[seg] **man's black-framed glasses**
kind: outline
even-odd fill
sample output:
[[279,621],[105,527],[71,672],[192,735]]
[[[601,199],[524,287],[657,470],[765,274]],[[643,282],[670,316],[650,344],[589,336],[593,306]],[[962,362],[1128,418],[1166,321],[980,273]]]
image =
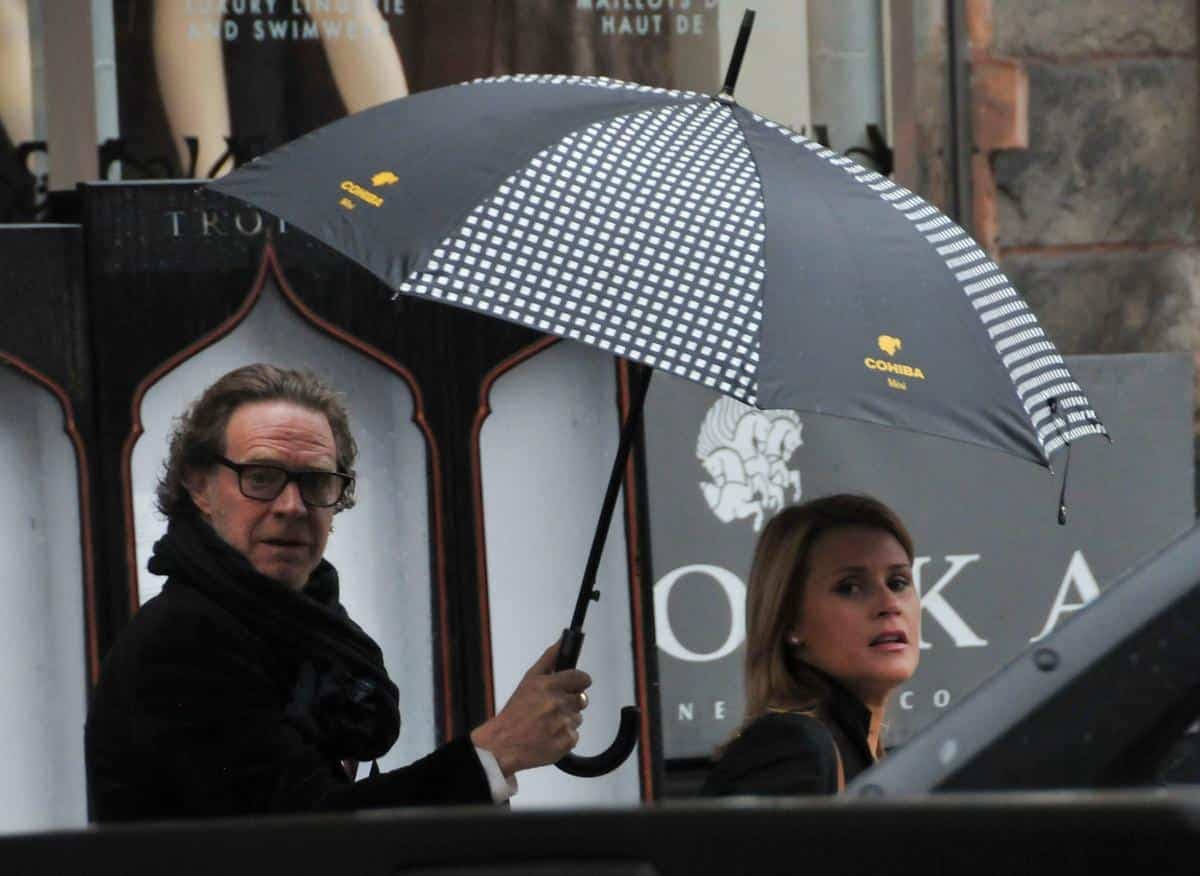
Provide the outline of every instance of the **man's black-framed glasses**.
[[350,476],[339,472],[316,470],[291,470],[281,466],[267,463],[236,463],[218,454],[214,454],[214,460],[233,470],[238,476],[239,489],[245,497],[261,501],[274,501],[291,481],[296,481],[302,499],[306,505],[316,507],[329,507],[337,504],[354,479]]

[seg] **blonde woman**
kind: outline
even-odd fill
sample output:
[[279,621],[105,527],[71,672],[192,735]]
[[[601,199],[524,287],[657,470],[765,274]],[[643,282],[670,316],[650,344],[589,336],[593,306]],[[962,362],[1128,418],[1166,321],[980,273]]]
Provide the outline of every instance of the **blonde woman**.
[[911,537],[895,512],[871,497],[839,494],[784,509],[768,523],[757,545],[747,592],[746,709],[743,727],[726,746],[704,786],[704,794],[834,794],[882,755],[881,734],[888,695],[912,676],[919,659],[920,605],[912,574],[913,546]]

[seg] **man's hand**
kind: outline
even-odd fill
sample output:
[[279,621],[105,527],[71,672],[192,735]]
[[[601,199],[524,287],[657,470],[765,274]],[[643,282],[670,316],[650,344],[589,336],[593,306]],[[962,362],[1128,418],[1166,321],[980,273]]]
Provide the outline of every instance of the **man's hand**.
[[471,743],[495,755],[504,775],[509,776],[520,770],[556,762],[569,752],[579,741],[578,728],[582,722],[581,710],[588,704],[584,692],[591,684],[590,676],[577,668],[553,672],[559,645],[555,642],[526,673],[508,701],[498,714],[471,733]]

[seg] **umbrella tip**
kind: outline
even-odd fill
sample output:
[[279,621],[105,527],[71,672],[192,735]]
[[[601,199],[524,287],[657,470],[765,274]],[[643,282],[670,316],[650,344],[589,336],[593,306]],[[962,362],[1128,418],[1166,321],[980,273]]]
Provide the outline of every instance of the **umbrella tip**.
[[749,39],[756,13],[752,8],[745,11],[723,86],[717,97],[732,100],[733,94]]
[[1071,443],[1066,443],[1066,460],[1064,466],[1063,480],[1059,498],[1057,520],[1060,525],[1066,525],[1067,519],[1067,506],[1066,499],[1067,483],[1069,476],[1069,466],[1071,455]]

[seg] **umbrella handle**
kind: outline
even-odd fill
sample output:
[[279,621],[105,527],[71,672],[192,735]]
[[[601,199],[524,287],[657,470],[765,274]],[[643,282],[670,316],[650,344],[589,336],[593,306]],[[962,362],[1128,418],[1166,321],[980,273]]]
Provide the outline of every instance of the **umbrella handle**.
[[[640,722],[640,710],[632,705],[621,708],[619,727],[616,738],[603,752],[594,756],[566,755],[555,764],[558,768],[569,775],[586,778],[602,776],[618,768],[628,757],[638,741],[638,726]],[[563,631],[554,671],[559,671],[576,667],[585,635],[580,629],[568,628]]]
[[640,722],[640,710],[632,705],[621,708],[619,729],[616,737],[606,750],[596,756],[583,756],[568,754],[555,764],[559,769],[572,776],[590,778],[604,775],[618,768],[628,757],[638,742],[638,726]]

